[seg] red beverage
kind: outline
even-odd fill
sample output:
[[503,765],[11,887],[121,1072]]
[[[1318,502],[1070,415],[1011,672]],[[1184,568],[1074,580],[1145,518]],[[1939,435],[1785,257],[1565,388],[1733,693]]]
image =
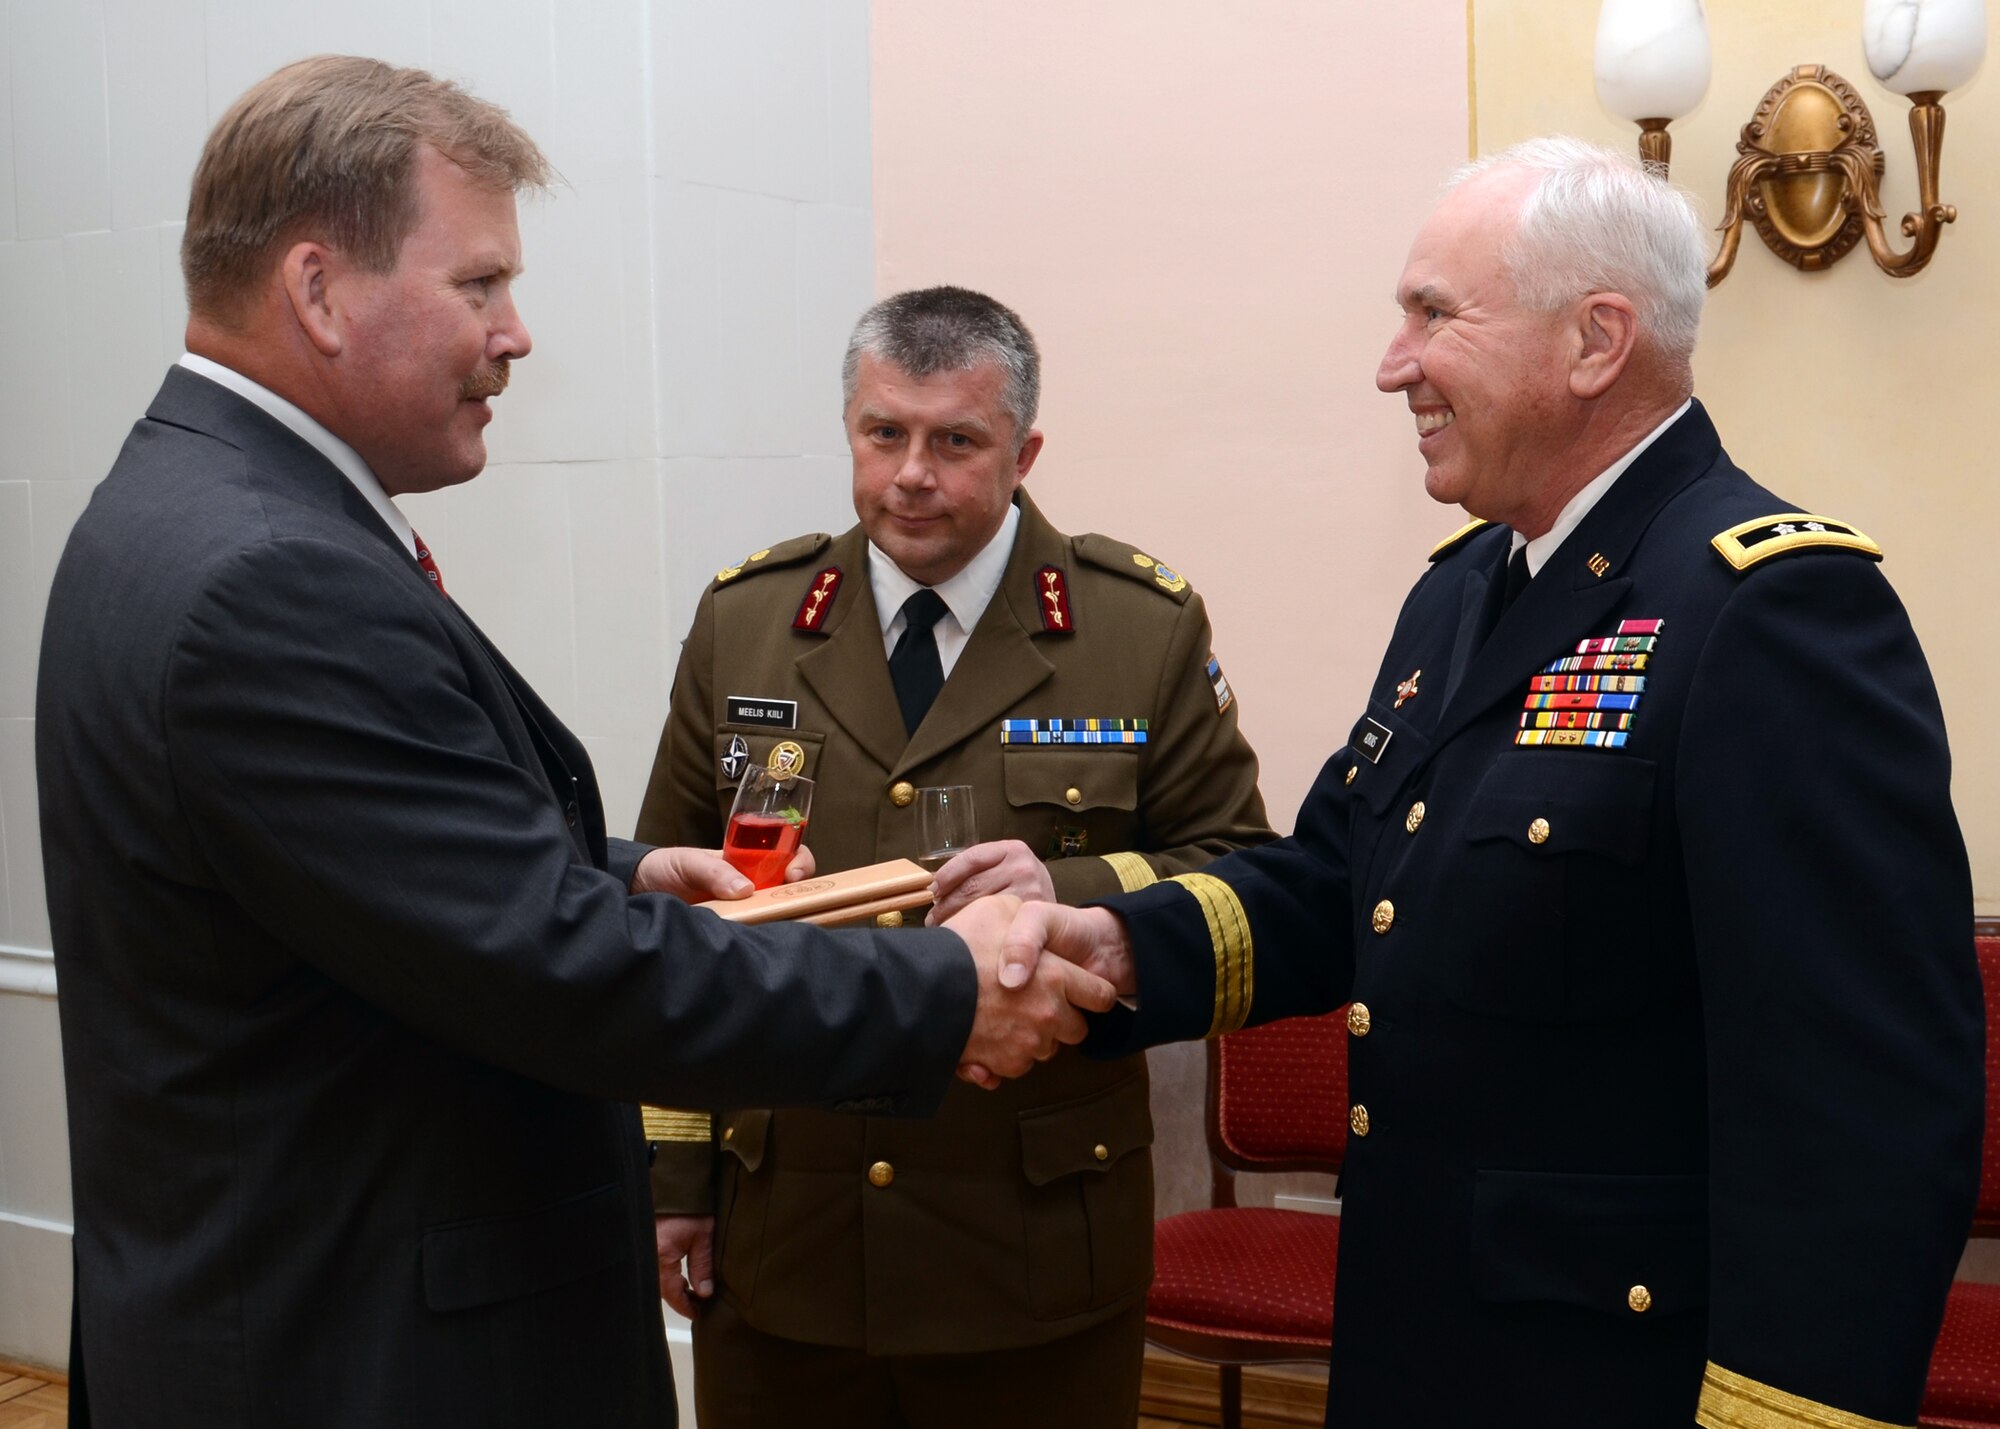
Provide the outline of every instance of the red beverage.
[[785,872],[801,842],[806,822],[777,815],[739,813],[732,816],[725,837],[723,853],[727,861],[761,890],[781,883]]

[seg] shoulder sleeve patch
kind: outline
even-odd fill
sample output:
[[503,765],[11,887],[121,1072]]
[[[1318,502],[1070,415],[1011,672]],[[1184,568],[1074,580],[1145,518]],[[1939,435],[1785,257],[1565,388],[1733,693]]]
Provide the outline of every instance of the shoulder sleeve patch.
[[718,586],[728,584],[747,574],[788,566],[809,558],[824,548],[833,538],[827,533],[811,533],[752,553],[738,563],[725,567],[717,573],[714,584]]
[[1428,559],[1434,562],[1447,555],[1461,544],[1490,523],[1484,519],[1475,519],[1452,533],[1431,549]]
[[1712,537],[1712,546],[1735,570],[1746,570],[1765,559],[1802,550],[1824,548],[1851,551],[1879,561],[1884,553],[1876,542],[1851,525],[1820,516],[1794,512],[1760,518],[1730,528]]
[[1072,546],[1079,558],[1103,569],[1113,571],[1154,587],[1177,601],[1185,601],[1191,589],[1188,580],[1172,568],[1125,544],[1095,533],[1088,533],[1073,538]]

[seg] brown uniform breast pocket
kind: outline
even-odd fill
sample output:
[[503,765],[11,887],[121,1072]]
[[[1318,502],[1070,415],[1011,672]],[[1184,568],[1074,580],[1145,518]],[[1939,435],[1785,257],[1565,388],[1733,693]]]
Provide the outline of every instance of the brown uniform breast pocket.
[[1128,832],[1138,801],[1139,755],[1136,749],[1101,746],[1055,749],[1027,746],[1002,750],[1002,776],[1013,833],[1044,858],[1114,852],[1129,847]]
[[749,766],[768,767],[774,750],[788,742],[803,753],[803,764],[791,771],[816,780],[819,775],[819,764],[825,741],[825,733],[756,726],[724,724],[713,734],[714,760],[718,809],[726,820],[744,769]]
[[1137,1074],[1091,1097],[1020,1113],[1020,1129],[1025,1187],[1024,1211],[1029,1299],[1036,1318],[1055,1319],[1099,1309],[1143,1292],[1151,1280],[1152,1172],[1148,1149],[1153,1139],[1146,1077]]

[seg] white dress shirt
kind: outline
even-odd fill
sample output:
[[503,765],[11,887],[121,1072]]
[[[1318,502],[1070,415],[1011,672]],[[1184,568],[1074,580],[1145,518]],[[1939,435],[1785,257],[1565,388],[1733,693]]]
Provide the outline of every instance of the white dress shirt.
[[416,537],[408,520],[394,504],[360,454],[295,404],[230,368],[198,354],[187,353],[178,358],[178,364],[231,390],[269,414],[326,457],[371,505],[416,559]]
[[1530,540],[1515,531],[1509,553],[1525,544],[1530,577],[1534,576],[1555,553],[1565,539],[1583,520],[1616,481],[1658,437],[1691,408],[1691,399],[1682,404],[1623,456],[1576,493],[1560,512],[1555,522],[1546,533]]
[[[943,671],[947,678],[998,587],[1010,557],[1020,520],[1019,506],[1010,504],[997,533],[959,573],[933,588],[947,606],[947,612],[933,628]],[[871,541],[868,546],[871,586],[883,632],[885,654],[891,654],[907,625],[901,607],[922,585],[903,572],[890,557]]]

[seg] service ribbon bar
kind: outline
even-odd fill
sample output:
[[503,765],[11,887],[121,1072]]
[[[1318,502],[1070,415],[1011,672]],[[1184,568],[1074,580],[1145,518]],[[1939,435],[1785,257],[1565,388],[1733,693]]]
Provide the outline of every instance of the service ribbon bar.
[[1074,718],[1070,719],[1005,719],[1001,726],[1001,743],[1005,745],[1135,745],[1148,743],[1149,720],[1142,718]]
[[1575,655],[1558,658],[1544,667],[1544,673],[1552,674],[1582,670],[1645,670],[1650,657],[1647,653],[1619,654]]
[[1629,738],[1628,732],[1620,730],[1524,729],[1517,732],[1515,739],[1516,745],[1623,747]]
[[1646,671],[1665,623],[1659,617],[1621,620],[1614,635],[1581,640],[1571,654],[1552,660],[1531,680],[1513,743],[1525,746],[1623,748],[1627,743],[1647,681]]
[[[1587,639],[1580,642],[1573,653],[1580,655],[1639,652],[1651,652],[1656,647],[1658,635],[1615,635],[1615,636]],[[1647,622],[1627,622],[1643,624]]]
[[1538,692],[1559,692],[1598,691],[1610,693],[1643,693],[1647,679],[1642,675],[1568,675],[1544,674],[1531,679],[1531,690]]
[[1629,712],[1585,711],[1543,711],[1524,712],[1520,718],[1520,728],[1525,729],[1569,729],[1576,728],[1625,730],[1631,728],[1635,715]]
[[1585,709],[1627,710],[1636,709],[1641,698],[1639,694],[1613,694],[1581,692],[1528,694],[1523,707],[1530,710],[1562,710]]

